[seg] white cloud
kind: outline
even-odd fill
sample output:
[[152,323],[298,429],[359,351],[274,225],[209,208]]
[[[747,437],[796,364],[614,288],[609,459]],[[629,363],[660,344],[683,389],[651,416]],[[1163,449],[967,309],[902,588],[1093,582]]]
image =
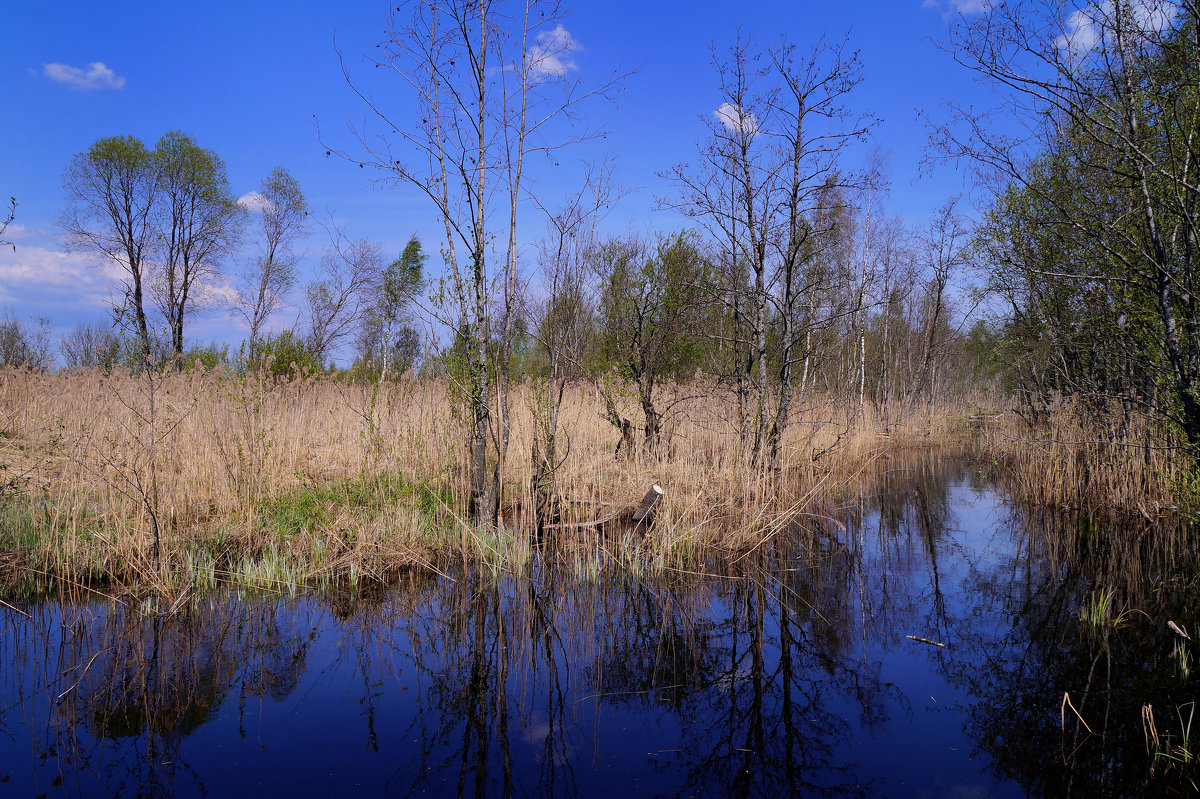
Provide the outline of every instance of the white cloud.
[[732,132],[740,132],[752,136],[756,134],[759,128],[757,119],[754,114],[743,111],[729,102],[725,102],[714,111],[715,118],[728,130]]
[[990,0],[923,0],[922,7],[937,10],[943,10],[943,19],[948,19],[956,15],[968,16],[987,12],[991,7]]
[[117,266],[97,268],[93,257],[88,254],[56,251],[34,246],[18,247],[17,251],[0,252],[0,282],[10,287],[29,286],[45,288],[55,286],[77,286],[83,283],[100,281],[104,282],[121,274]]
[[1101,27],[1096,18],[1096,8],[1074,10],[1066,19],[1063,34],[1058,37],[1055,45],[1061,50],[1065,50],[1077,55],[1091,51],[1099,42],[1101,38]]
[[271,202],[257,191],[251,191],[239,197],[237,202],[252,213],[263,213],[271,208]]
[[1172,23],[1179,10],[1174,4],[1160,2],[1152,3],[1143,2],[1135,6],[1135,15],[1138,19],[1143,29],[1162,30]]
[[201,283],[199,287],[201,296],[199,302],[203,305],[215,305],[221,307],[227,307],[235,303],[239,298],[238,291],[229,278],[224,275],[218,275],[215,281]]
[[[22,242],[37,234],[38,232],[13,221],[4,229],[2,238],[7,241],[14,242]],[[0,224],[4,220],[0,218]]]
[[[14,308],[23,319],[46,315],[55,324],[56,334],[69,331],[77,322],[107,319],[110,309],[123,301],[127,273],[111,261],[100,261],[91,253],[73,253],[21,243],[15,253],[7,248],[0,248],[0,316],[5,307]],[[196,287],[195,307],[202,312],[189,323],[188,337],[197,340],[213,340],[236,344],[246,326],[242,320],[229,312],[226,307],[237,294],[230,277],[221,275]],[[275,319],[272,323],[286,327],[286,322]]]
[[119,267],[110,262],[98,267],[93,255],[82,253],[68,253],[30,245],[22,245],[14,252],[6,248],[0,249],[0,303],[6,303],[55,316],[61,311],[75,312],[88,309],[99,310],[108,306],[115,281],[124,276]]
[[91,62],[86,69],[59,63],[48,63],[43,65],[43,75],[53,81],[78,90],[121,89],[125,86],[126,81],[125,77],[117,75],[102,62]]
[[526,56],[526,64],[531,71],[540,75],[562,77],[570,71],[579,69],[571,54],[582,49],[567,30],[560,23],[550,31],[544,31],[538,34],[536,44],[530,47]]
[[[1063,33],[1056,39],[1056,47],[1075,56],[1080,56],[1093,50],[1107,34],[1114,21],[1116,10],[1111,0],[1105,0],[1099,4],[1091,3],[1070,13],[1065,20]],[[1132,0],[1129,7],[1133,15],[1133,24],[1143,32],[1161,31],[1171,23],[1176,13],[1175,6],[1163,0]]]

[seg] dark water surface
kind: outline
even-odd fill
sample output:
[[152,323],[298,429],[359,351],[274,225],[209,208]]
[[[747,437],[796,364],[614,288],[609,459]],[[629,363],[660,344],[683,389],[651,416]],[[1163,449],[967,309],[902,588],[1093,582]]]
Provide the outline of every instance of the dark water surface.
[[[165,617],[110,601],[28,603],[0,610],[0,796],[457,796],[1120,796],[1189,785],[1178,770],[1152,783],[1141,712],[1147,702],[1157,710],[1159,731],[1181,732],[1177,709],[1192,700],[1197,684],[1166,618],[1188,623],[1194,586],[1153,559],[1120,566],[1052,542],[1094,539],[1094,524],[1037,518],[1005,504],[976,472],[953,462],[933,459],[881,476],[879,486],[850,501],[844,525],[816,519],[745,558],[722,577],[681,574],[671,580],[603,577],[587,580],[534,566],[524,578],[412,577],[383,590],[294,598],[220,593]],[[1111,589],[1112,625],[1085,624],[1079,613]]]

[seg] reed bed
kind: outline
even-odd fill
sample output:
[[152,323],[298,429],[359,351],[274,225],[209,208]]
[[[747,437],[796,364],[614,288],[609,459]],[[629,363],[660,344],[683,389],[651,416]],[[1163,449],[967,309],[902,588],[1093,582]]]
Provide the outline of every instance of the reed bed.
[[1119,408],[1102,415],[1067,399],[1054,403],[1040,420],[1032,421],[1012,411],[978,418],[977,452],[994,465],[994,473],[1008,495],[1031,504],[1086,514],[1137,516],[1154,521],[1193,511],[1199,505],[1200,491],[1195,468],[1168,432],[1160,430],[1150,421],[1141,417],[1123,418]]
[[[829,397],[801,398],[776,469],[751,468],[738,433],[734,399],[712,387],[670,387],[663,399],[673,404],[658,449],[614,456],[620,436],[603,415],[604,401],[588,384],[569,388],[560,419],[557,450],[565,457],[553,480],[561,511],[553,526],[537,536],[531,454],[538,425],[539,388],[527,382],[512,392],[512,438],[502,475],[502,526],[476,525],[467,521],[466,431],[447,385],[437,380],[407,380],[379,385],[307,378],[275,383],[265,377],[199,370],[181,374],[0,371],[1,566],[7,573],[91,583],[206,586],[225,581],[291,589],[320,582],[382,577],[414,564],[437,570],[451,558],[477,559],[497,570],[522,568],[547,543],[585,574],[615,563],[629,569],[692,569],[713,556],[735,556],[753,549],[807,516],[819,516],[884,453],[963,438],[963,407],[923,416],[908,428],[852,416],[851,405]],[[636,505],[653,483],[667,492],[650,534],[617,525],[599,528],[591,523]],[[630,395],[621,404],[636,424],[637,404]]]

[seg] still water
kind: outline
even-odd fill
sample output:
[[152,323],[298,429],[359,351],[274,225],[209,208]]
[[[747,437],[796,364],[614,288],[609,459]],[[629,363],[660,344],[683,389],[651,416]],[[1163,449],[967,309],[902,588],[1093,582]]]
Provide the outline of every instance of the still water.
[[[0,610],[0,795],[7,796],[651,796],[1122,796],[1190,786],[1182,769],[1151,772],[1141,708],[1151,703],[1159,732],[1180,736],[1195,690],[1186,641],[1165,626],[1168,618],[1191,630],[1193,585],[1162,559],[1134,553],[1120,562],[1095,556],[1096,522],[1041,517],[1008,504],[976,471],[958,462],[932,459],[882,472],[875,484],[845,500],[838,522],[815,518],[715,574],[571,577],[564,570],[535,565],[522,577],[412,576],[388,588],[292,598],[224,592],[163,615],[105,599],[29,602]],[[1111,622],[1097,625],[1080,616],[1108,592]]]

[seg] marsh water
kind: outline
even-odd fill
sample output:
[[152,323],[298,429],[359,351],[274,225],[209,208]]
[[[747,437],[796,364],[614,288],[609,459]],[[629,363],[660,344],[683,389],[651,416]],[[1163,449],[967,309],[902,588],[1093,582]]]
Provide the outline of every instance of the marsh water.
[[1188,642],[1165,625],[1169,619],[1190,630],[1194,585],[1169,557],[1150,555],[1153,529],[1129,532],[1140,544],[1116,559],[1109,550],[1117,532],[1076,516],[1045,516],[1011,505],[978,471],[960,461],[929,458],[885,469],[859,496],[845,497],[837,519],[809,518],[733,563],[664,575],[533,563],[519,578],[464,571],[408,576],[393,585],[288,597],[227,591],[187,602],[168,615],[94,594],[0,606],[0,794],[7,796],[768,796],[1118,796],[1190,786],[1186,767],[1148,753],[1143,707],[1149,703],[1162,747],[1181,739],[1197,684],[1189,669]]

